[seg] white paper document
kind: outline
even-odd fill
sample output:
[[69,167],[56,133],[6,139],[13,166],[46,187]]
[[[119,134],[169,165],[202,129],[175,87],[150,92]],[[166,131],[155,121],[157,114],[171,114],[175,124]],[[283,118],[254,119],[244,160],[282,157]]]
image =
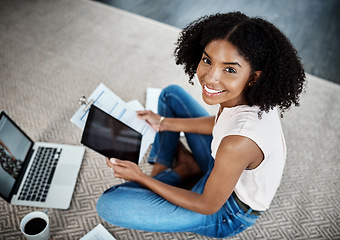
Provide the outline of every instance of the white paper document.
[[[124,123],[142,134],[142,140],[139,159],[140,162],[151,144],[153,143],[156,132],[146,121],[138,118],[137,115],[136,110],[144,110],[143,106],[136,100],[131,101],[127,103],[125,102],[113,92],[102,83],[101,82],[87,100],[89,102],[93,100],[93,104],[105,112],[118,119]],[[82,105],[70,120],[77,126],[82,130],[84,130],[85,125],[89,110],[85,111],[86,107],[85,105]]]
[[158,99],[160,94],[162,90],[163,89],[157,88],[147,88],[146,101],[146,102],[145,106],[146,110],[151,110],[155,113],[158,113]]
[[99,224],[84,236],[81,238],[79,239],[82,240],[115,240],[117,239],[113,237],[102,224]]

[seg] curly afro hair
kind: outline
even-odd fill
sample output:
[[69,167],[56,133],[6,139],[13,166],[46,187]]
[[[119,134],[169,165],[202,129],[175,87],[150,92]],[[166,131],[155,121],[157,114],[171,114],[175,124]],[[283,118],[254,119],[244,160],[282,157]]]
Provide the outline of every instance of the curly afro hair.
[[193,22],[183,29],[179,36],[174,53],[177,65],[183,65],[185,73],[189,75],[189,82],[193,84],[192,80],[196,72],[197,67],[202,57],[202,54],[207,44],[213,40],[223,39],[231,43],[237,48],[240,55],[250,64],[252,72],[261,71],[261,73],[254,84],[246,90],[245,95],[249,106],[258,105],[261,112],[267,112],[276,106],[280,109],[281,114],[293,104],[299,107],[299,94],[303,92],[305,80],[305,72],[295,49],[285,35],[272,24],[267,21],[260,18],[251,18],[239,12],[232,12],[225,14],[219,14],[208,16],[204,16]]

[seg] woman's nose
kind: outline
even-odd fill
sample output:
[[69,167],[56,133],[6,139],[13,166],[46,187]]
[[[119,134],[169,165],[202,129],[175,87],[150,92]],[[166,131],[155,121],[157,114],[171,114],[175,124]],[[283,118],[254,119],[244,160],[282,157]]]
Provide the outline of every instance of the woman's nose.
[[213,68],[212,66],[206,74],[205,79],[208,82],[218,82],[221,76],[221,72],[218,68],[214,67]]

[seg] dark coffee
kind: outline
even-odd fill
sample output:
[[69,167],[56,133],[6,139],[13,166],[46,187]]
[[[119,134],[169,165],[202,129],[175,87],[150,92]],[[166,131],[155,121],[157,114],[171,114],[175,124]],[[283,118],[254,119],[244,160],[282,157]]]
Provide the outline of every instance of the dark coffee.
[[41,218],[34,218],[27,222],[24,228],[25,233],[29,235],[35,235],[43,231],[45,228],[47,224],[45,220]]

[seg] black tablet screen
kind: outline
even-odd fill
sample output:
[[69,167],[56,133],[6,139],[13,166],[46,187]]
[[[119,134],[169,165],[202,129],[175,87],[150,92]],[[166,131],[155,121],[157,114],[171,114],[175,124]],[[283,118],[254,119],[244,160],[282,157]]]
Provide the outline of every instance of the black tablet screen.
[[88,147],[105,156],[108,158],[114,157],[123,160],[129,160],[138,164],[142,134],[123,123],[119,120],[106,113],[97,107],[92,105],[90,109],[83,133],[81,143]]

